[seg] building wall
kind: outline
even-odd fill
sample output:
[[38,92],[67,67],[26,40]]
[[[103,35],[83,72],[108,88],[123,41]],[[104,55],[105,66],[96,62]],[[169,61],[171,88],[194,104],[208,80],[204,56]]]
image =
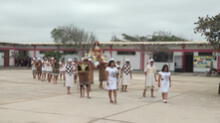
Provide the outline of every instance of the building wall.
[[125,60],[128,59],[130,60],[131,64],[133,69],[138,70],[140,69],[140,52],[136,52],[136,54],[134,55],[119,55],[118,56],[117,51],[112,51],[112,58],[109,51],[105,51],[104,54],[108,59],[113,58],[115,59],[113,60],[120,61],[121,61],[121,64],[125,63]]
[[4,52],[0,52],[0,67],[4,66]]
[[10,50],[9,55],[9,64],[10,66],[14,66],[15,64],[15,60],[13,56],[15,51],[14,50]]
[[[113,58],[117,61],[121,61],[121,63],[124,63],[125,59],[129,59],[133,68],[133,69],[138,70],[142,69],[147,66],[146,65],[147,61],[152,57],[152,53],[148,51],[149,52],[145,52],[145,56],[141,55],[141,50],[139,49],[135,46],[131,46],[127,47],[123,46],[116,46],[118,47],[113,47],[113,49],[112,54],[109,50],[107,46],[104,54],[105,55],[107,59]],[[179,46],[173,45],[169,47],[173,52],[173,61],[167,62],[155,62],[156,67],[159,72],[164,64],[168,64],[170,67],[170,71],[175,71],[175,68],[181,68],[183,65],[183,60],[182,60],[184,52],[194,52],[193,54],[194,56],[198,56],[198,52],[200,52],[201,51],[196,51],[196,49],[204,50],[205,51],[210,49],[206,47],[198,45],[194,46],[185,46],[184,48],[181,46]],[[48,51],[52,49],[56,49],[56,47],[54,46],[39,46],[35,47],[38,48],[36,52],[36,56],[39,57],[43,57],[44,55],[42,52],[41,54],[39,50]],[[130,51],[134,51],[135,49],[136,54],[134,55],[118,55],[116,49],[126,51],[126,50]],[[10,66],[14,66],[13,49],[11,49],[10,52],[10,58],[9,63],[10,61]],[[215,61],[214,62],[214,67],[216,67],[217,68],[220,63],[220,53],[218,53]],[[208,71],[208,68],[198,68],[194,67],[194,72],[204,72]],[[0,66],[3,66],[4,64],[4,52],[0,52]],[[69,54],[62,57],[66,58],[64,59],[72,58],[76,57],[79,58],[79,54],[75,54],[71,55]],[[27,47],[29,51],[29,56],[32,57],[34,56],[34,47]],[[22,47],[18,47],[21,48],[23,51],[26,47],[24,46]],[[68,50],[70,49],[60,48],[63,49]]]

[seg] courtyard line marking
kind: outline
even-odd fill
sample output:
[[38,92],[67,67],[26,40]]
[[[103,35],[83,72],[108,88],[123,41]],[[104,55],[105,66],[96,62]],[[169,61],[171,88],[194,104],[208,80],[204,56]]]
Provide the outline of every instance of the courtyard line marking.
[[47,114],[56,115],[65,116],[65,115],[58,113],[47,112],[35,111],[31,110],[19,109],[8,108],[0,107],[0,109],[5,110],[9,110],[18,111],[29,112],[43,114]]
[[101,120],[109,121],[113,121],[123,123],[135,123],[133,122],[127,121],[117,120],[104,118]]
[[67,95],[65,94],[55,94],[57,95],[52,95],[48,96],[35,98],[27,99],[17,99],[17,101],[13,101],[4,103],[0,103],[0,106],[3,105],[11,104],[23,102],[28,102],[38,100],[49,98],[61,96]]
[[[146,104],[143,104],[132,108],[121,111],[116,113],[112,114],[99,118],[97,118],[86,123],[94,123],[100,120],[105,119],[109,119],[109,117],[110,117],[124,113],[138,109],[145,106],[148,106],[162,102],[160,101],[162,100],[157,100],[157,101]],[[182,94],[178,94],[174,96],[172,96],[168,99],[171,99],[181,96],[185,95],[187,92],[186,92]],[[113,120],[115,119],[110,119]],[[115,121],[117,121],[116,119]]]
[[[151,102],[147,104],[140,105],[129,109],[127,109],[123,111],[122,111],[112,114],[99,118],[94,119],[86,123],[94,123],[100,120],[106,119],[113,120],[115,119],[110,119],[110,117],[118,115],[124,113],[132,111],[140,108],[145,106],[149,106],[155,104],[157,104],[161,102],[161,100],[156,100],[155,102]],[[190,91],[185,91],[185,92],[172,96],[169,97],[169,99],[173,99],[177,97],[186,95],[187,94],[192,92]],[[208,90],[204,90],[204,91],[208,91],[213,89],[206,89]],[[115,121],[117,121],[116,119]]]

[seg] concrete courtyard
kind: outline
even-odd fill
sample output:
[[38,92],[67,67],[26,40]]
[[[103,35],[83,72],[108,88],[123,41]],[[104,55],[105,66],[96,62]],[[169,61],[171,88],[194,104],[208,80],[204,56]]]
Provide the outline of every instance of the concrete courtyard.
[[63,87],[63,82],[59,81],[57,85],[46,82],[43,82],[32,79],[31,72],[30,70],[0,70],[0,123],[220,123],[220,95],[217,94],[218,86],[220,78],[216,77],[205,77],[187,74],[176,74],[172,76],[173,87],[170,92],[168,104],[162,103],[160,94],[156,88],[156,98],[150,98],[149,95],[145,98],[142,97],[142,94],[144,82],[144,75],[140,73],[134,73],[134,78],[129,88],[128,93],[118,93],[118,105],[110,104],[107,95],[106,91],[98,89],[98,75],[95,73],[95,84],[92,86],[91,99],[79,98],[79,92],[76,84],[72,91],[72,95],[66,95],[66,88]]

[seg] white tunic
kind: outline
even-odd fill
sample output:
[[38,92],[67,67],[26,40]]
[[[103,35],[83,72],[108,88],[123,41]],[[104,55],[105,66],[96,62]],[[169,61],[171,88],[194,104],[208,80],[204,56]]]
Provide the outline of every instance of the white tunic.
[[61,72],[65,72],[65,64],[60,62],[60,64],[59,62],[60,67],[59,71]]
[[170,72],[159,72],[160,76],[161,76],[160,83],[160,92],[162,92],[167,93],[169,90],[170,86],[170,82],[169,78],[171,74]]
[[145,70],[146,74],[147,73],[145,81],[145,86],[148,87],[153,87],[155,83],[155,76],[156,70],[155,66],[147,65],[146,69]]
[[112,67],[107,67],[106,70],[107,73],[108,71],[108,78],[107,82],[108,80],[107,90],[116,90],[117,88],[117,79],[118,69],[116,67],[110,68]]
[[74,78],[74,74],[73,71],[74,73],[73,69],[73,65],[66,65],[65,70],[65,86],[68,87],[73,87]]
[[123,66],[122,71],[122,85],[129,85],[131,78],[131,72],[132,68],[129,66],[125,66],[127,65]]
[[65,86],[68,87],[73,87],[74,75],[72,74],[65,73]]

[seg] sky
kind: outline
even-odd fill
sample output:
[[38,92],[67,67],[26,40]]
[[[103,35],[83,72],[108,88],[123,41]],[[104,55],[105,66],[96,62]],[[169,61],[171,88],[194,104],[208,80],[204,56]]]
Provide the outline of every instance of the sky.
[[32,41],[30,42],[38,41],[42,42],[53,41],[50,34],[51,30],[59,26],[74,25],[89,32],[94,32],[99,41],[110,41],[113,35],[120,37],[123,32],[130,35],[150,35],[154,32],[161,31],[169,32],[175,35],[192,40],[197,41],[206,40],[198,34],[194,34],[193,30],[195,27],[194,22],[197,22],[199,16],[204,16],[208,15],[213,16],[220,13],[220,0],[0,0],[0,41]]

